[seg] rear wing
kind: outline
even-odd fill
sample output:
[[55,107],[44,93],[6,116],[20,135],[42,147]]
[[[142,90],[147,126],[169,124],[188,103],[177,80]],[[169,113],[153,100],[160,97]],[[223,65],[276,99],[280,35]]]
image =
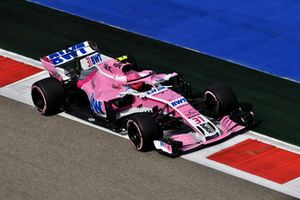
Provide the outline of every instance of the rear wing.
[[63,50],[56,52],[42,58],[41,59],[42,62],[45,61],[49,63],[50,63],[56,67],[72,61],[77,58],[81,58],[81,57],[89,55],[96,52],[98,50],[96,45],[93,42],[87,41],[80,43]]

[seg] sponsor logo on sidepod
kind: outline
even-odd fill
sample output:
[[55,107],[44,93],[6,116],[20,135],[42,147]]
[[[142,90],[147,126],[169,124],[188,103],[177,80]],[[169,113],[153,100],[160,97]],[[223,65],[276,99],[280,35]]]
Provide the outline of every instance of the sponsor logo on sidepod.
[[97,100],[94,98],[94,94],[92,94],[90,102],[91,107],[95,113],[104,114],[102,107],[102,102]]

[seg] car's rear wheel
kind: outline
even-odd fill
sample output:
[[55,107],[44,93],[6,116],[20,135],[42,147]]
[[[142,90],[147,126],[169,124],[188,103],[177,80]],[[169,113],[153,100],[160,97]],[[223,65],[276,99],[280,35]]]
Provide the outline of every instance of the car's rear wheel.
[[204,94],[205,99],[209,110],[212,116],[216,118],[219,118],[229,113],[237,108],[238,108],[238,102],[236,96],[234,92],[229,86],[222,84],[215,84],[209,87],[208,87]]
[[138,113],[129,117],[129,118],[126,124],[126,127],[130,141],[137,151],[144,151],[151,150],[153,147],[153,140],[154,140],[162,138],[162,132],[153,118],[150,113]]
[[64,88],[60,81],[59,82],[56,78],[50,77],[49,77],[36,82],[32,85],[31,90],[31,94],[32,100],[35,106],[40,113],[44,115],[54,114],[59,111],[59,109],[63,106],[64,98],[65,100]]

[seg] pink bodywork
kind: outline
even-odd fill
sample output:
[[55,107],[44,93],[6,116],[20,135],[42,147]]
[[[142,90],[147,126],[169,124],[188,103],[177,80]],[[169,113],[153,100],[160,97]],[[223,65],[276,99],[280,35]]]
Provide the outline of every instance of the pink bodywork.
[[[235,122],[230,119],[229,116],[225,116],[221,119],[220,124],[220,128],[223,133],[221,136],[199,143],[191,134],[181,134],[175,135],[171,137],[174,141],[178,141],[183,142],[183,148],[180,150],[185,151],[186,151],[194,149],[197,147],[204,145],[205,145],[216,142],[225,138],[231,134],[242,130],[246,127],[239,125]],[[171,145],[167,148],[172,148]]]
[[[202,115],[187,102],[184,97],[168,88],[164,86],[155,86],[156,82],[163,79],[169,78],[176,75],[176,73],[170,75],[164,74],[156,74],[150,70],[145,70],[140,72],[132,71],[124,73],[122,70],[123,65],[118,62],[114,59],[111,59],[97,66],[98,71],[91,74],[85,79],[78,82],[78,87],[84,90],[90,98],[93,98],[97,101],[105,102],[120,97],[120,94],[131,94],[135,97],[130,107],[133,108],[146,108],[150,110],[156,106],[159,108],[164,108],[164,111],[168,113],[174,110],[174,117],[180,118],[194,130],[199,135],[198,125],[209,122],[207,118]],[[185,151],[193,149],[199,146],[215,142],[224,138],[234,132],[239,131],[246,127],[241,126],[234,122],[226,115],[220,122],[220,135],[211,139],[199,141],[194,135],[187,133],[176,134],[170,137],[173,141],[179,141],[183,143],[182,151]],[[152,85],[154,89],[146,92],[138,92],[134,93],[127,92],[132,90],[127,79],[132,73],[138,73],[140,77],[146,77],[135,81],[130,81],[130,83],[141,82]],[[173,148],[168,144],[164,144],[168,149]],[[172,106],[176,100],[178,105]]]
[[[144,112],[145,110],[150,110],[156,106],[163,109],[167,113],[174,111],[174,117],[182,119],[184,123],[190,126],[193,130],[195,134],[185,133],[175,134],[170,137],[172,140],[182,142],[183,146],[180,150],[185,151],[193,149],[199,146],[215,142],[224,138],[231,134],[231,133],[239,131],[245,128],[232,121],[228,116],[223,117],[220,123],[220,127],[215,130],[215,134],[219,134],[219,136],[206,140],[206,136],[198,130],[201,125],[211,123],[208,119],[191,106],[184,97],[165,86],[161,85],[158,83],[177,75],[176,73],[168,74],[156,74],[150,70],[146,70],[139,72],[131,70],[127,72],[123,72],[122,69],[128,63],[121,63],[114,59],[109,59],[104,62],[102,62],[96,66],[95,70],[83,79],[78,81],[77,87],[85,91],[91,103],[91,107],[95,113],[101,116],[105,115],[106,111],[104,106],[105,102],[121,97],[127,94],[133,95],[133,102],[130,106],[126,107],[127,111],[133,108],[144,108],[134,112]],[[153,87],[149,91],[143,92],[134,91],[129,84],[141,82],[151,85]],[[61,80],[62,78],[56,71],[54,66],[46,59],[42,60],[44,67],[54,76]],[[162,147],[167,149],[168,153],[172,153],[172,146],[169,144],[161,142]],[[139,77],[145,77],[140,79],[134,80],[127,78],[134,73],[137,73]],[[98,108],[98,110],[93,107],[94,103]]]
[[62,76],[58,73],[56,68],[54,64],[51,63],[50,59],[46,56],[42,58],[41,57],[41,61],[44,68],[48,71],[50,75],[56,78],[60,81],[64,80],[63,79]]
[[[96,70],[93,72],[83,80],[78,80],[77,87],[85,91],[90,99],[93,97],[96,101],[101,102],[107,102],[107,101],[122,97],[122,94],[126,94],[129,90],[133,90],[130,88],[130,84],[139,82],[143,82],[147,84],[153,85],[154,82],[162,79],[168,75],[164,74],[156,74],[150,70],[146,70],[138,72],[131,70],[125,73],[122,71],[122,67],[127,64],[118,63],[115,59],[110,59],[98,65]],[[130,107],[144,107],[150,109],[157,105],[159,108],[164,107],[165,103],[155,100],[151,100],[144,98],[140,98],[139,95],[134,95],[133,93],[134,98],[133,103]],[[166,91],[156,94],[159,98],[162,98],[168,101],[171,101],[177,98],[182,97],[180,95],[166,88],[165,87]],[[137,73],[141,77],[146,77],[135,81],[133,80],[128,81],[128,77],[133,73]],[[173,76],[177,75],[174,72]],[[105,110],[102,111],[105,113]]]

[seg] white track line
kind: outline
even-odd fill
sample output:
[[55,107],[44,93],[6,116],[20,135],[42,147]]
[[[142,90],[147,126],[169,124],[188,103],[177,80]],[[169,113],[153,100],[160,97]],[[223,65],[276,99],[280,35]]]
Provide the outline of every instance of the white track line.
[[[246,133],[235,137],[220,144],[207,148],[182,156],[182,158],[226,173],[252,182],[278,191],[295,197],[300,198],[300,178],[295,179],[287,183],[283,184],[278,184],[269,180],[259,177],[237,169],[228,166],[208,159],[206,157],[221,150],[229,147],[241,142],[247,139],[256,139],[275,146],[300,154],[300,147],[293,145],[287,143],[252,131]],[[7,86],[0,89],[0,95],[2,95],[27,104],[33,105],[31,101],[30,94],[30,90],[31,86],[35,81],[39,80],[48,76],[47,72],[43,71],[27,78],[19,81]],[[2,55],[24,63],[42,68],[40,62],[24,56],[1,49],[0,50],[0,55]],[[107,129],[87,122],[78,118],[65,113],[61,113],[60,116],[73,120],[78,122],[98,129],[108,133],[122,137],[128,139],[128,136],[122,136],[112,131]]]

